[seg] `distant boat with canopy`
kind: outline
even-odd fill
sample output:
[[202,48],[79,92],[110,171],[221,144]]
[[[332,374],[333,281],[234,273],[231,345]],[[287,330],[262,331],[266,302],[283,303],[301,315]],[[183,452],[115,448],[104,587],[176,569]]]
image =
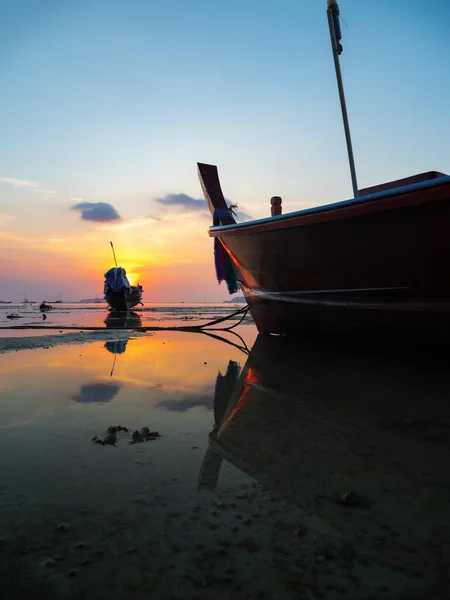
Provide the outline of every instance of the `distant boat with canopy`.
[[119,311],[126,311],[142,303],[143,286],[139,284],[135,286],[131,285],[128,279],[125,268],[118,267],[113,244],[114,243],[110,242],[114,258],[115,266],[107,271],[104,275],[105,279],[104,284],[104,298],[112,310]]

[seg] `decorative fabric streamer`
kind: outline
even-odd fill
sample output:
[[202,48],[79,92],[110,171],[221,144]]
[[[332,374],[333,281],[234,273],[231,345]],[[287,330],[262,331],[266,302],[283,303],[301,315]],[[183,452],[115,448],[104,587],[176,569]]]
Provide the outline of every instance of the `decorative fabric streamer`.
[[[216,274],[219,284],[225,279],[229,294],[235,294],[239,289],[232,261],[228,253],[220,241],[218,237],[214,237],[214,253]],[[229,212],[226,210],[216,210],[214,212],[213,221],[213,225],[216,226],[220,225],[220,218],[229,218]]]

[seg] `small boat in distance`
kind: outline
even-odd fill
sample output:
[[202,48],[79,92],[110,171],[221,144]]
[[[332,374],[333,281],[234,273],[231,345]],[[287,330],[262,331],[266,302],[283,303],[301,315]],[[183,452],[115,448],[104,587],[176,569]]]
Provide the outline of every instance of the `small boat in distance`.
[[281,197],[271,197],[271,217],[241,223],[237,223],[223,195],[216,166],[198,162],[199,179],[214,222],[208,233],[214,238],[217,279],[226,281],[231,295],[242,289],[259,332],[295,336],[307,333],[344,334],[356,333],[404,338],[448,338],[450,334],[450,239],[448,231],[450,220],[450,176],[432,171],[363,189],[357,187],[344,97],[339,67],[339,55],[342,51],[337,0],[328,0],[327,12],[347,143],[354,195],[351,199],[281,215]]
[[105,273],[104,290],[104,297],[112,310],[119,311],[126,311],[142,303],[142,297],[143,289],[142,285],[132,286],[129,281],[126,275],[126,271],[123,267],[118,267],[112,242],[110,242],[112,249],[116,266],[110,269]]
[[52,310],[53,308],[51,305],[47,304],[45,300],[40,304],[39,309],[44,312]]

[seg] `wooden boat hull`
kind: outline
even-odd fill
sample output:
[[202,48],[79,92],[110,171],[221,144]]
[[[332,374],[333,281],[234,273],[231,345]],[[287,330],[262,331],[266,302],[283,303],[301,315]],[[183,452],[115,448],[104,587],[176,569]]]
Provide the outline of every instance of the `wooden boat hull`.
[[142,295],[143,289],[137,286],[131,286],[131,292],[129,293],[123,291],[117,292],[109,292],[105,294],[105,299],[113,311],[125,311],[136,306],[141,303],[142,299]]
[[[219,238],[232,260],[238,280],[245,295],[259,332],[292,335],[310,332],[375,333],[379,334],[448,336],[450,332],[450,238],[448,231],[450,220],[450,177],[443,176],[408,186],[385,190],[354,200],[282,216],[240,224],[230,221],[209,230],[210,236]],[[202,168],[209,165],[199,165],[201,181],[211,211],[224,209],[217,192],[220,183],[213,185],[206,174],[202,179]]]

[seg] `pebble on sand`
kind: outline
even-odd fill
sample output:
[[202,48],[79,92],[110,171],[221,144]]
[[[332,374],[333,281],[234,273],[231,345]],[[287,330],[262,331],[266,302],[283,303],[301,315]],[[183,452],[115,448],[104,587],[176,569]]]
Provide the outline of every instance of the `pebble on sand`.
[[351,490],[348,490],[337,498],[335,500],[336,503],[345,506],[351,507],[368,508],[370,507],[370,503],[367,498],[364,497]]
[[74,577],[78,575],[79,570],[75,568],[71,568],[67,573],[68,577]]
[[[128,428],[120,425],[115,426],[109,426],[107,430],[108,434],[105,437],[95,436],[90,439],[95,443],[102,445],[116,445],[117,441],[117,432],[129,432]],[[129,443],[140,443],[156,439],[162,436],[158,431],[150,431],[148,427],[142,427],[140,431],[136,430],[132,433],[132,438]]]
[[132,439],[130,443],[139,443],[156,439],[156,438],[161,437],[158,431],[150,431],[148,427],[142,427],[140,431],[134,431],[132,435]]
[[102,445],[116,445],[117,439],[115,435],[116,434],[108,434],[108,435],[102,438],[97,436],[95,436],[91,439],[94,443]]
[[128,428],[120,425],[116,425],[118,426],[109,426],[107,430],[109,434],[115,434],[115,433],[123,431],[124,432],[128,432]]
[[43,559],[40,564],[41,567],[48,567],[52,566],[56,564],[56,561],[51,557],[47,557]]

